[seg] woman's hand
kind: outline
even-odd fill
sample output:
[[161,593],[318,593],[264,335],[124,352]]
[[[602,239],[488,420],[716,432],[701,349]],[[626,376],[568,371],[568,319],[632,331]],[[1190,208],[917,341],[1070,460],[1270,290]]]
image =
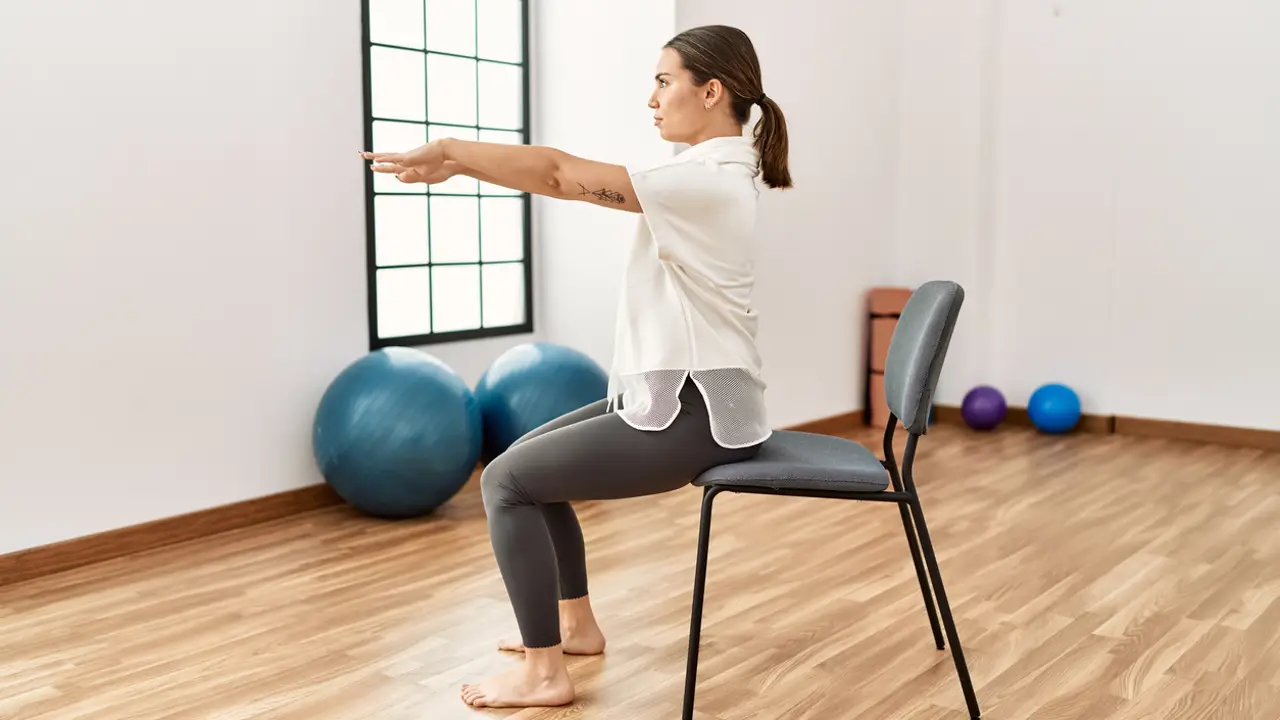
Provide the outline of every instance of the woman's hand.
[[446,161],[443,141],[437,140],[425,144],[406,152],[391,153],[385,152],[378,153],[363,151],[362,156],[375,162],[383,162],[400,166],[418,168],[430,173]]
[[436,184],[444,182],[458,174],[460,170],[454,163],[447,163],[431,173],[424,173],[420,168],[407,168],[402,166],[383,163],[373,167],[373,171],[388,174],[394,174],[401,183],[415,183]]
[[400,181],[408,183],[419,182],[430,184],[440,183],[456,175],[460,170],[456,163],[446,162],[442,143],[434,141],[406,152],[394,153],[361,152],[361,156],[372,161],[371,169],[376,172],[396,175]]
[[444,182],[455,176],[463,173],[463,168],[457,163],[449,161],[437,164],[433,169],[426,166],[414,166],[402,164],[405,154],[381,153],[370,153],[366,152],[361,155],[374,161],[371,169],[375,172],[396,175],[397,179],[404,183],[415,183],[436,184]]

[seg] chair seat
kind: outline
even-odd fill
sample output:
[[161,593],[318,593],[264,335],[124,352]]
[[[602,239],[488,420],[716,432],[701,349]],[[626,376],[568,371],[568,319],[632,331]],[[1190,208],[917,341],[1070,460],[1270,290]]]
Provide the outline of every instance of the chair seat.
[[890,476],[878,458],[861,444],[845,439],[824,435],[794,431],[774,431],[753,459],[717,466],[705,472],[693,481],[695,486],[758,487],[781,489],[850,492],[883,492],[890,485]]

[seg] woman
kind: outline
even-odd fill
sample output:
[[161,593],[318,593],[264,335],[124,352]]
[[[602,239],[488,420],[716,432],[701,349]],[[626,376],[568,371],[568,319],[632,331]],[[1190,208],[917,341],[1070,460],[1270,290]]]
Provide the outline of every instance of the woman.
[[[643,496],[678,489],[713,466],[752,458],[769,434],[755,340],[757,317],[751,306],[757,179],[772,188],[790,188],[785,121],[779,107],[765,96],[755,50],[744,32],[724,25],[683,31],[663,47],[649,104],[663,139],[692,146],[660,166],[639,170],[582,159],[551,148],[440,140],[403,153],[364,153],[377,172],[394,173],[404,182],[438,183],[458,174],[525,192],[642,213],[630,253],[619,309],[608,398],[551,422],[525,436],[486,467],[481,484],[494,553],[514,609],[522,642],[499,646],[524,653],[525,661],[515,671],[462,688],[463,701],[478,707],[556,706],[570,703],[575,695],[563,654],[600,654],[606,644],[589,602],[582,533],[570,501]],[[753,138],[742,136],[752,106],[762,110]]]

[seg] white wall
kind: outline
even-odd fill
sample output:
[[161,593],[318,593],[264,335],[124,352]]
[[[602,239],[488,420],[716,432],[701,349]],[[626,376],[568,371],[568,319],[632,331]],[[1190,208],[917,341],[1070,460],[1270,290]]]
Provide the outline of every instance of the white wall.
[[1280,56],[1280,3],[1251,0],[1218,0],[1212,3],[1171,0],[1157,4],[1127,2],[1115,23],[1129,30],[1119,48],[1123,58],[1111,96],[1117,103],[1114,317],[1112,401],[1118,414],[1280,429],[1280,385],[1273,371],[1280,353],[1280,283],[1276,282],[1280,260],[1280,185],[1275,176],[1280,163]]
[[976,382],[995,383],[1018,405],[1042,382],[1065,381],[1079,390],[1087,412],[1280,429],[1280,388],[1267,369],[1280,344],[1259,322],[1280,310],[1280,289],[1267,280],[1280,257],[1273,240],[1280,226],[1273,208],[1278,189],[1271,170],[1280,162],[1280,87],[1273,79],[1280,52],[1266,34],[1280,24],[1280,5],[1237,0],[1216,3],[1097,0],[1019,3],[997,0],[961,0],[943,5],[914,0],[905,14],[896,281],[910,285],[944,271],[968,286],[969,297],[938,401],[954,404]]
[[0,439],[0,553],[318,482],[308,445],[311,413],[328,379],[365,348],[362,167],[355,155],[362,137],[358,10],[346,4],[234,1],[205,5],[144,0],[123,4],[71,0],[7,4],[0,13],[0,65],[5,71],[5,111],[0,118],[6,156],[0,181],[0,293]]

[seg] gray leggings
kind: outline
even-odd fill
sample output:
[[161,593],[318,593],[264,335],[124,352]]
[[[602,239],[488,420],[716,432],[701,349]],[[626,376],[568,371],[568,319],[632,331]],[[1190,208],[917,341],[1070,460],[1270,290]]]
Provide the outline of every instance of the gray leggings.
[[522,437],[484,469],[481,484],[492,545],[526,648],[550,647],[561,643],[557,600],[581,598],[588,594],[583,535],[570,501],[622,498],[661,493],[681,488],[712,466],[753,458],[760,446],[727,450],[716,443],[711,434],[707,410],[699,390],[688,380],[680,393],[681,409],[673,424],[659,432],[634,429],[614,413],[606,413],[605,399],[563,416]]

